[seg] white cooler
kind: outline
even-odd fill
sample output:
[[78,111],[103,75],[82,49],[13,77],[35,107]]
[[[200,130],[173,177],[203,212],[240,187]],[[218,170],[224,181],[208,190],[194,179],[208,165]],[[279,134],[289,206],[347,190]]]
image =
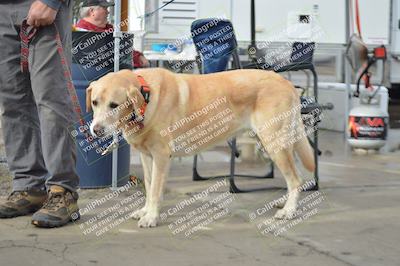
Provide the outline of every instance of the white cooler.
[[[324,83],[320,82],[322,83],[318,83],[318,102],[321,104],[332,103],[334,106],[333,110],[324,110],[321,123],[319,124],[319,128],[343,132],[345,131],[346,125],[348,119],[345,114],[346,106],[346,83]],[[380,97],[380,101],[379,105],[382,111],[388,112],[388,101],[389,103],[388,89],[382,85],[376,97]],[[349,110],[354,107],[359,105],[359,98],[352,97],[348,111]],[[351,87],[353,93],[356,89],[356,86],[354,83]],[[360,93],[366,88],[362,85],[360,85]]]

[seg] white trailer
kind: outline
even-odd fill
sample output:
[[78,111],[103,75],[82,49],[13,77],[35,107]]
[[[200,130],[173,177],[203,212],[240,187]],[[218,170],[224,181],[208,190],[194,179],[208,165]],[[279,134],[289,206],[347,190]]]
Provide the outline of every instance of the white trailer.
[[[256,41],[273,41],[276,45],[299,38],[298,33],[303,33],[311,28],[306,25],[299,25],[297,33],[286,30],[296,24],[300,24],[301,17],[312,16],[316,18],[322,31],[316,40],[318,47],[315,53],[315,61],[318,69],[319,65],[331,60],[333,67],[333,74],[326,75],[321,66],[320,80],[328,82],[344,82],[344,69],[343,56],[349,32],[348,27],[348,0],[337,0],[333,1],[319,0],[287,0],[283,1],[267,0],[256,0]],[[130,30],[146,30],[144,49],[149,50],[152,43],[169,43],[189,35],[191,22],[196,19],[210,17],[224,17],[232,20],[240,46],[246,48],[251,38],[250,15],[250,0],[177,0],[145,20],[136,19],[145,12],[149,12],[164,4],[168,0],[129,0]],[[400,0],[359,0],[360,21],[363,40],[370,48],[382,44],[387,46],[389,56],[388,60],[387,75],[385,85],[391,89],[400,85]],[[378,65],[374,81],[380,80],[381,66]]]

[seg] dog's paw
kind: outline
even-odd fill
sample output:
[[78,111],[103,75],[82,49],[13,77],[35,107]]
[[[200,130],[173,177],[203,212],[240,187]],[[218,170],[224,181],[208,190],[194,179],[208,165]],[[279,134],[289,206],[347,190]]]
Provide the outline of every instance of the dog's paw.
[[138,222],[138,226],[141,228],[146,228],[153,227],[157,226],[157,215],[152,215],[148,213],[142,217],[140,219]]
[[138,220],[144,216],[145,216],[147,212],[145,208],[144,207],[140,209],[135,211],[136,212],[133,212],[131,217],[136,220]]
[[286,201],[278,201],[280,202],[276,202],[274,206],[274,207],[279,209],[283,209],[286,203]]
[[275,219],[284,219],[288,220],[292,219],[295,215],[296,213],[296,209],[292,209],[284,208],[279,210],[278,210],[274,216]]

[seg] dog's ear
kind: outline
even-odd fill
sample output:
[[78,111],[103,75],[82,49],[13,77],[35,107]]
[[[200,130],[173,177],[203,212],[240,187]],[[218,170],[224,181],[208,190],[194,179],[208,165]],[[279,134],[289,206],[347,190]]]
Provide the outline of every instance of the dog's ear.
[[139,108],[144,104],[145,100],[142,94],[136,87],[132,85],[127,88],[127,95],[128,99],[132,102],[135,109],[138,108]]
[[91,107],[91,102],[92,86],[92,82],[86,90],[86,112],[90,112],[92,108]]

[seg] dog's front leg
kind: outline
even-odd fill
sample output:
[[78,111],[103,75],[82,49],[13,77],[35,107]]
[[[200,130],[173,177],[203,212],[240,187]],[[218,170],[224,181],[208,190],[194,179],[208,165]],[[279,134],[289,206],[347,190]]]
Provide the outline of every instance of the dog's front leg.
[[[168,176],[170,168],[170,158],[169,154],[161,152],[160,150],[156,150],[152,155],[153,156],[152,171],[150,189],[149,193],[147,193],[146,203],[146,214],[142,217],[140,219],[138,223],[139,227],[156,227],[158,218],[160,206],[160,199],[163,192],[163,189],[166,177]],[[147,192],[149,191],[146,189]]]
[[149,154],[145,154],[141,151],[140,155],[143,168],[144,179],[146,194],[146,201],[144,207],[134,212],[132,215],[133,218],[138,220],[139,219],[145,215],[147,211],[148,202],[150,197],[149,198],[151,183],[152,165],[153,161],[152,156]]

